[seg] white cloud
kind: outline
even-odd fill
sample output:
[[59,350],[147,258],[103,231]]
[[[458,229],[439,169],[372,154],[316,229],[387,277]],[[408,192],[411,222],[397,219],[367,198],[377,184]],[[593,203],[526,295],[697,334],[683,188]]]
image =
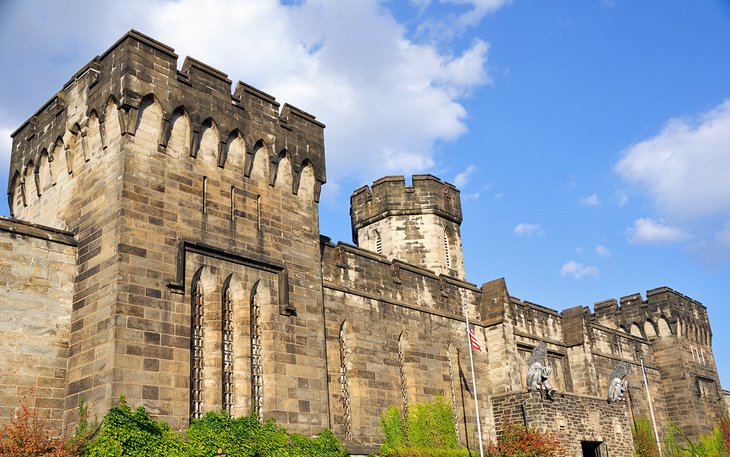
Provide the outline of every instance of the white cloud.
[[594,266],[584,265],[578,262],[572,260],[567,262],[561,267],[560,272],[561,277],[570,276],[576,279],[581,279],[585,277],[592,277],[597,278],[600,276],[600,272],[598,268]]
[[512,231],[517,235],[530,237],[542,235],[544,234],[542,227],[538,224],[522,223],[518,223]]
[[694,218],[726,214],[730,209],[730,124],[730,99],[694,120],[676,118],[669,121],[659,134],[631,146],[624,151],[614,170],[626,180],[647,191],[660,211],[667,216],[677,220],[690,221]]
[[[386,174],[410,174],[427,170],[435,164],[436,142],[454,140],[467,131],[467,112],[459,100],[490,81],[486,68],[488,44],[478,39],[462,48],[449,41],[426,41],[410,37],[406,26],[396,20],[385,1],[307,0],[286,5],[273,0],[213,0],[203,3],[193,0],[163,1],[134,0],[82,6],[83,2],[71,0],[63,4],[51,2],[41,9],[34,2],[19,2],[8,9],[0,39],[7,42],[12,37],[22,44],[18,50],[6,50],[4,55],[18,55],[10,61],[37,62],[37,68],[20,68],[12,75],[47,75],[48,61],[72,61],[75,67],[57,76],[59,86],[76,70],[124,33],[131,26],[172,46],[180,56],[190,55],[227,73],[233,81],[240,79],[276,96],[280,102],[288,102],[311,113],[328,126],[325,134],[330,181],[354,177],[362,183]],[[507,2],[501,0],[455,1],[460,12],[466,5],[471,24]],[[26,92],[20,81],[7,86],[8,73],[0,81],[14,93]],[[58,18],[64,27],[47,27],[47,18]],[[39,106],[31,106],[19,109],[25,117]],[[461,15],[450,18],[451,26],[459,19]],[[12,119],[19,125],[24,119]],[[428,2],[416,2],[423,7]]]
[[648,218],[640,218],[635,220],[632,226],[629,230],[629,242],[633,244],[655,244],[672,243],[686,240],[690,238],[689,234],[679,228],[666,225],[661,222]]
[[600,257],[610,257],[612,253],[609,249],[602,245],[598,245],[594,248],[594,252]]
[[454,179],[454,184],[457,188],[461,188],[465,186],[468,182],[470,178],[477,169],[474,165],[470,165],[462,172],[457,174]]
[[587,206],[597,206],[601,204],[601,201],[598,196],[595,193],[588,196],[584,197],[580,199],[580,203]]
[[466,201],[474,201],[479,199],[480,197],[480,193],[476,192],[478,193],[474,193],[462,194],[462,199]]
[[0,161],[2,161],[2,167],[6,167],[9,162],[11,153],[12,140],[10,136],[14,130],[0,125]]

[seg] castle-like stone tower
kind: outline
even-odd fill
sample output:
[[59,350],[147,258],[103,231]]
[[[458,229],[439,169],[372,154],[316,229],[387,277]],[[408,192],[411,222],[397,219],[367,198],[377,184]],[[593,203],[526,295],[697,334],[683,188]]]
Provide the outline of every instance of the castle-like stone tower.
[[[452,407],[460,442],[474,449],[475,407],[480,411],[483,439],[493,439],[511,422],[558,433],[566,455],[593,455],[584,450],[608,448],[611,456],[634,456],[631,419],[654,413],[659,424],[676,423],[693,439],[712,430],[730,398],[721,389],[712,352],[710,323],[704,305],[666,287],[595,304],[595,312],[580,306],[560,312],[510,295],[503,277],[477,285],[466,281],[459,230],[462,216],[458,189],[430,175],[416,175],[408,187],[403,177],[387,177],[352,193],[351,214],[355,245],[334,243],[319,233],[318,198],[325,180],[324,125],[303,110],[280,104],[270,95],[239,82],[234,90],[226,74],[188,57],[180,69],[173,49],[133,30],[82,69],[13,134],[8,195],[13,218],[0,217],[0,419],[13,415],[19,398],[33,388],[34,406],[55,430],[74,425],[81,396],[99,418],[122,396],[178,429],[211,410],[274,419],[292,431],[310,435],[330,427],[355,455],[376,454],[382,439],[379,418],[392,404],[402,408],[440,396]],[[551,400],[527,388],[528,363],[539,348],[556,392]],[[473,371],[481,397],[474,404],[465,310],[483,351],[475,352]],[[626,369],[626,399],[606,400],[619,368]]]
[[462,219],[460,193],[454,186],[431,175],[413,175],[411,186],[406,186],[404,176],[389,176],[376,181],[369,187],[365,186],[355,191],[351,197],[351,214],[354,242],[359,246],[382,255],[390,259],[396,259],[428,269],[438,274],[443,274],[461,279],[465,278],[460,226]]

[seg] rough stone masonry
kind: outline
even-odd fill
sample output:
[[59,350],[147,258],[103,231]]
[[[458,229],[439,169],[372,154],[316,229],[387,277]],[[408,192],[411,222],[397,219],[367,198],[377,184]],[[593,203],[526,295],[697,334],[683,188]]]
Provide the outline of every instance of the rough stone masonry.
[[[132,30],[85,67],[13,134],[8,193],[12,217],[0,219],[0,357],[0,414],[11,416],[20,396],[32,389],[36,407],[54,428],[74,426],[81,396],[99,417],[123,394],[132,406],[143,406],[178,430],[210,409],[274,419],[294,432],[313,434],[330,427],[354,453],[374,452],[382,439],[377,420],[390,404],[401,408],[440,396],[453,406],[460,441],[474,449],[476,429],[463,311],[466,307],[484,351],[474,356],[483,438],[493,440],[509,422],[527,420],[529,426],[557,433],[570,452],[604,446],[614,455],[632,456],[631,421],[650,412],[639,364],[645,364],[653,408],[659,423],[675,422],[692,438],[709,431],[727,407],[728,393],[721,390],[712,350],[712,334],[704,305],[666,287],[624,297],[559,312],[511,296],[503,278],[477,285],[466,281],[459,228],[462,221],[459,190],[433,176],[385,177],[352,193],[351,214],[355,245],[333,242],[319,233],[318,200],[325,181],[324,126],[311,115],[240,81],[234,89],[226,74],[188,56],[180,69],[173,48]],[[554,400],[526,390],[527,359],[539,344],[545,342]],[[619,361],[629,364],[625,399],[607,402],[611,373]]]

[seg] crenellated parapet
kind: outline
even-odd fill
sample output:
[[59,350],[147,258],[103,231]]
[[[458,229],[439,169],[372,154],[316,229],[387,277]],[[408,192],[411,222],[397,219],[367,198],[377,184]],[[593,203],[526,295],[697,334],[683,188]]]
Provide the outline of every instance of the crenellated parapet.
[[454,186],[431,175],[413,175],[411,186],[406,186],[404,176],[387,176],[376,181],[370,186],[364,186],[354,191],[351,197],[351,214],[353,229],[355,230],[389,216],[400,215],[411,215],[431,213],[438,215],[457,224],[461,224],[462,216],[459,190]]
[[144,109],[151,104],[159,105],[162,113],[158,137],[158,150],[165,152],[176,119],[184,116],[190,127],[188,154],[193,158],[197,155],[203,134],[212,128],[217,138],[217,163],[224,168],[230,146],[239,139],[244,144],[246,177],[250,174],[255,155],[260,151],[266,152],[270,169],[269,184],[274,185],[278,164],[286,157],[291,165],[292,190],[295,194],[303,170],[311,166],[316,182],[315,198],[326,179],[323,132],[324,126],[310,114],[288,104],[281,107],[275,98],[240,81],[232,93],[232,82],[226,74],[188,56],[184,61],[181,70],[177,69],[178,57],[173,48],[132,30],[75,74],[59,92],[13,133],[8,191],[11,212],[19,204],[27,205],[34,195],[39,198],[43,192],[43,167],[64,162],[62,173],[73,174],[91,155],[89,141],[98,141],[103,149],[113,140],[112,135],[134,138]]
[[645,300],[639,293],[623,296],[619,300],[613,299],[604,300],[594,304],[595,316],[596,320],[605,324],[609,323],[613,326],[633,335],[645,338],[652,338],[658,336],[678,335],[700,344],[711,346],[711,338],[712,334],[705,305],[668,287],[660,287],[647,291]]

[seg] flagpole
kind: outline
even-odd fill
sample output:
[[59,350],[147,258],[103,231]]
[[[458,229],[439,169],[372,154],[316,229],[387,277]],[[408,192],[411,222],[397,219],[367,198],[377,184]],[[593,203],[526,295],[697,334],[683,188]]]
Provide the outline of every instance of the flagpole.
[[645,367],[643,363],[643,358],[640,358],[641,367],[648,401],[650,414],[654,431],[654,433],[659,453],[659,457],[662,457],[662,451],[657,429],[656,424],[654,412],[650,393],[648,385],[648,380]]
[[466,325],[466,333],[469,352],[473,389],[474,395],[475,413],[477,426],[477,430],[479,443],[480,457],[484,457],[481,428],[480,423],[479,409],[478,404],[477,389],[472,350],[472,343],[469,330],[470,330],[468,316],[467,307],[464,303],[463,309]]

